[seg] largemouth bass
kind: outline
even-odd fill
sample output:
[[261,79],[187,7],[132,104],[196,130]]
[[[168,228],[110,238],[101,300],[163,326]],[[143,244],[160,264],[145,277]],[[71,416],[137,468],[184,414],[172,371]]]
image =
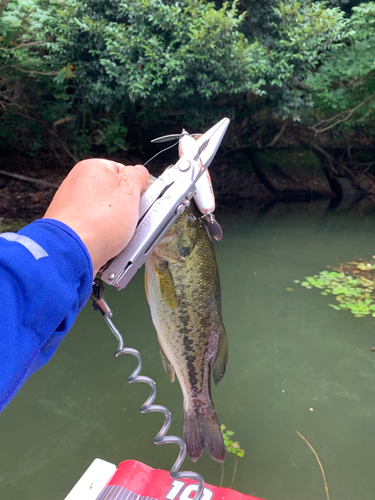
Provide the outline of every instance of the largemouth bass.
[[177,220],[157,247],[146,261],[146,291],[154,325],[157,331],[163,365],[173,383],[176,374],[182,390],[184,399],[184,437],[189,455],[194,462],[198,460],[206,448],[213,459],[223,463],[225,457],[225,448],[219,423],[211,397],[210,380],[212,373],[215,384],[219,383],[223,376],[227,365],[228,351],[227,339],[221,312],[221,296],[219,276],[213,245],[206,231],[205,224],[195,203],[192,199],[191,204]]

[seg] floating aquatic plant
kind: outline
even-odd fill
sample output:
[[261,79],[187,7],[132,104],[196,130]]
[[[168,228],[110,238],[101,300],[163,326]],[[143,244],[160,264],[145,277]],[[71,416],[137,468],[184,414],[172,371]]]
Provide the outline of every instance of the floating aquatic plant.
[[309,289],[314,288],[322,290],[321,295],[334,295],[338,304],[330,304],[328,305],[336,310],[348,310],[357,317],[363,317],[367,315],[371,315],[375,318],[375,261],[367,261],[362,258],[357,261],[351,261],[334,267],[332,271],[323,271],[316,275],[308,277],[303,281],[296,280],[294,281]]
[[[229,488],[232,488],[236,473],[237,469],[237,457],[244,457],[245,451],[240,448],[240,444],[238,441],[234,441],[230,438],[234,435],[234,431],[226,430],[226,425],[221,425],[221,429],[224,441],[225,448],[227,452],[234,455],[234,466]],[[220,487],[224,486],[223,485],[224,471],[224,465],[225,464],[221,463],[221,468]]]

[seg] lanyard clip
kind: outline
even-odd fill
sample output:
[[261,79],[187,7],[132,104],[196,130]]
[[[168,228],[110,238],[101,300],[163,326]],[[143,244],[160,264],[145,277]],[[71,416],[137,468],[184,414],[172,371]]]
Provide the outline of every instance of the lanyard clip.
[[104,299],[105,290],[104,288],[104,284],[100,278],[98,276],[94,279],[92,291],[90,297],[93,301],[93,307],[94,311],[100,311],[103,317],[112,317],[113,313],[107,303]]

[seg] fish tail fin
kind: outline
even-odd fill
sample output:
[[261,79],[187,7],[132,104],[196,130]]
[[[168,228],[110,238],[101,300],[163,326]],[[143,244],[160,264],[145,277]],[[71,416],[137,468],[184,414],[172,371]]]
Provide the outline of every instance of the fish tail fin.
[[225,447],[219,421],[214,408],[211,414],[212,415],[202,418],[201,414],[198,419],[195,414],[189,415],[185,412],[184,423],[184,438],[187,448],[187,452],[193,462],[197,461],[207,448],[211,458],[219,462],[224,462],[225,458]]

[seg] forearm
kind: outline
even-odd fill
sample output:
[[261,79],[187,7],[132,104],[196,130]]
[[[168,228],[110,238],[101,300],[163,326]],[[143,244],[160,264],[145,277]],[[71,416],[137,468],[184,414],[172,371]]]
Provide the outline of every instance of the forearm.
[[47,218],[26,226],[13,237],[13,233],[6,233],[0,237],[0,279],[2,291],[0,318],[0,410],[8,403],[29,376],[44,365],[52,356],[59,344],[73,324],[78,313],[87,301],[91,290],[93,271],[90,257],[85,246],[76,234],[70,228],[59,222]]

